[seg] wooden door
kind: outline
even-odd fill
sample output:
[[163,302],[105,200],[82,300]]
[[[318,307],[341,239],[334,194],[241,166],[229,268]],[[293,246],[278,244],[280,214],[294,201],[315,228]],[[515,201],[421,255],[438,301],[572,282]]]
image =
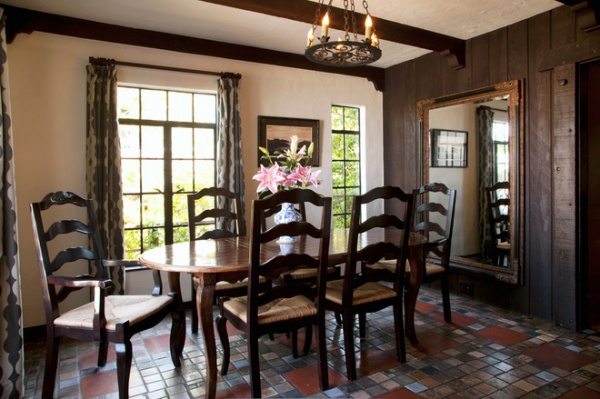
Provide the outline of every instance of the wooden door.
[[600,155],[600,94],[600,61],[582,65],[580,72],[580,150],[580,218],[581,247],[582,285],[584,289],[583,308],[587,308],[587,312],[583,314],[584,320],[587,315],[587,323],[583,322],[583,327],[600,326]]

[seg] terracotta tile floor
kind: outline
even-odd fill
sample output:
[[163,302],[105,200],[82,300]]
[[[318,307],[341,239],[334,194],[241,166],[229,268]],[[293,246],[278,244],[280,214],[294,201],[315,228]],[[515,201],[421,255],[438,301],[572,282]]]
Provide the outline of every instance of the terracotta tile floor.
[[[391,309],[368,316],[366,341],[355,340],[357,359],[358,380],[351,382],[345,376],[343,337],[331,314],[329,318],[327,339],[330,389],[322,393],[318,386],[314,353],[294,359],[285,336],[261,342],[262,397],[298,398],[303,397],[336,398],[555,398],[600,398],[600,331],[590,330],[577,333],[564,330],[539,320],[512,313],[462,297],[452,296],[453,323],[444,323],[439,292],[428,288],[422,288],[415,318],[419,344],[407,346],[408,358],[404,365],[396,361]],[[191,335],[189,327],[182,368],[174,369],[168,351],[169,320],[154,329],[134,338],[134,357],[130,381],[130,397],[135,398],[195,398],[204,396],[204,356],[201,335]],[[64,340],[60,353],[59,381],[56,396],[63,398],[117,398],[115,352],[110,350],[107,366],[99,370],[95,365],[95,345]],[[227,376],[219,377],[217,398],[248,398],[250,390],[244,337],[231,328],[232,349],[230,370]],[[40,397],[44,364],[44,342],[25,342],[26,397]]]

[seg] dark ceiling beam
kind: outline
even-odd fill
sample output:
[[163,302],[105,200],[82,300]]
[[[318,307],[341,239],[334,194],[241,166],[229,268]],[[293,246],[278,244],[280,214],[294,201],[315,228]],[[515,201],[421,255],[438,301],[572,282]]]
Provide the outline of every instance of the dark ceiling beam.
[[6,24],[7,42],[12,43],[18,34],[23,33],[29,34],[36,31],[101,41],[193,54],[210,56],[243,61],[296,68],[365,78],[372,82],[377,90],[383,91],[385,84],[385,69],[367,66],[348,68],[340,68],[323,66],[311,62],[302,55],[288,53],[185,36],[120,26],[41,12],[0,4],[7,18]]
[[[451,67],[459,69],[465,66],[466,41],[461,39],[397,23],[372,15],[378,38],[384,40],[443,53],[447,58]],[[311,24],[315,21],[315,15],[318,8],[318,3],[306,0],[199,0],[206,2],[288,19]],[[332,7],[330,17],[330,27],[344,31],[344,9]],[[358,20],[363,21],[366,15],[357,12]]]

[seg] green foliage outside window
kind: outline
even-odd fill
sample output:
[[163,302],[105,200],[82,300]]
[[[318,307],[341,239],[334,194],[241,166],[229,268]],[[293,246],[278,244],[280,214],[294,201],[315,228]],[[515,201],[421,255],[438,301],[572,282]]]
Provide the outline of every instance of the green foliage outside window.
[[360,194],[360,110],[354,107],[332,106],[331,114],[332,122],[332,175],[333,197],[333,221],[334,227],[348,227],[352,208],[352,196]]

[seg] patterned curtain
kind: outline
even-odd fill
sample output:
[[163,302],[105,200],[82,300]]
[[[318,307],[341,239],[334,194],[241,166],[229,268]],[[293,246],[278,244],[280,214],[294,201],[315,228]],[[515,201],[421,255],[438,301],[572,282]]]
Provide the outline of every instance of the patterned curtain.
[[1,211],[0,222],[1,227],[0,234],[0,303],[2,310],[0,320],[0,339],[2,343],[2,349],[0,353],[0,398],[18,398],[23,396],[24,391],[23,347],[20,270],[17,241],[17,217],[14,168],[13,135],[11,117],[10,97],[5,26],[6,19],[3,11],[0,7],[0,60],[1,122],[0,165],[2,177],[0,189],[2,197],[0,204]]
[[[115,60],[96,58],[90,58],[90,63],[87,67],[87,103],[88,107],[87,122],[86,159],[86,174],[87,196],[95,201],[98,223],[103,244],[103,251],[107,258],[124,259],[123,207],[121,177],[120,143],[118,130],[117,107],[117,81]],[[124,294],[124,277],[122,268],[109,268],[109,272],[117,275],[109,275],[115,285],[114,293]]]
[[493,139],[492,134],[494,113],[490,107],[481,106],[477,108],[476,115],[477,136],[479,139],[478,171],[479,179],[479,215],[480,237],[480,248],[483,259],[490,258],[492,253],[492,246],[490,228],[488,221],[485,188],[494,184],[494,172]]
[[[217,108],[218,129],[217,134],[217,186],[226,188],[233,192],[239,194],[241,201],[241,208],[240,212],[243,218],[245,214],[244,193],[244,177],[242,157],[242,142],[241,121],[239,109],[239,90],[241,75],[228,73],[224,73],[218,81]],[[216,226],[219,228],[226,228],[223,226]],[[223,207],[223,204],[218,204],[219,207]]]

